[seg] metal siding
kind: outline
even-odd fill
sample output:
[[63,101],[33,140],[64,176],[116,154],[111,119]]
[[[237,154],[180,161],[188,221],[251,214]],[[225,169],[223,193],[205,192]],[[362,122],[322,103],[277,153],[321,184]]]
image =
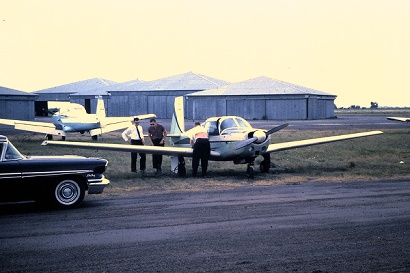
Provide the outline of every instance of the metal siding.
[[225,104],[225,100],[217,99],[192,99],[190,101],[192,105],[192,112],[186,114],[188,119],[199,120],[204,120],[210,117],[214,116],[218,116],[227,115],[226,110]]
[[114,96],[112,95],[108,103],[109,105],[107,115],[110,116],[129,116],[129,109],[128,105],[129,97],[127,96]]
[[171,119],[174,111],[174,104],[175,96],[167,96],[166,99],[167,100],[166,105],[166,110],[167,112],[166,117],[167,119]]
[[243,98],[241,99],[227,100],[227,114],[230,115],[240,116],[246,119],[262,119],[265,115],[265,101],[266,100],[262,99]]
[[1,106],[0,113],[0,118],[10,119],[27,120],[34,120],[35,118],[34,101],[30,101],[18,100],[15,101],[11,100],[4,100],[6,101],[1,101],[0,108]]
[[133,116],[137,115],[151,113],[149,112],[148,111],[148,107],[147,102],[148,100],[146,95],[142,94],[136,94],[138,93],[131,95],[127,96],[128,110],[126,117],[127,116]]
[[306,114],[307,110],[306,106],[306,99],[284,99],[276,100],[272,99],[266,101],[266,115],[267,119],[307,119]]
[[165,107],[165,106],[167,102],[166,96],[148,96],[148,112],[150,113],[154,113],[157,117],[158,118],[166,118],[167,116],[167,107]]

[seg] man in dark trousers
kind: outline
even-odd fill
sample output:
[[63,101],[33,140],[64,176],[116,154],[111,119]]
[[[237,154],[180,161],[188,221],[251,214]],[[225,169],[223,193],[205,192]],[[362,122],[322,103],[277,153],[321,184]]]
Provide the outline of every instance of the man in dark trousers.
[[[167,132],[165,128],[154,119],[150,119],[150,126],[148,129],[148,134],[150,142],[152,146],[161,146],[163,147],[165,143],[165,139],[167,136]],[[161,154],[153,154],[152,157],[153,162],[153,166],[156,170],[156,174],[162,173],[162,158],[163,158]]]
[[[122,133],[122,137],[125,141],[130,142],[131,145],[144,145],[144,140],[143,129],[141,125],[139,123],[139,118],[134,118],[133,122],[132,120],[133,125],[131,126]],[[146,167],[146,154],[144,153],[139,153],[140,157],[140,169],[141,175],[145,175],[144,174]],[[138,153],[134,152],[131,152],[131,172],[136,172],[136,169]]]
[[202,177],[206,176],[208,164],[208,162],[210,155],[210,143],[208,139],[208,134],[205,129],[205,128],[201,126],[199,122],[196,122],[194,127],[192,131],[192,136],[190,140],[193,147],[193,156],[192,161],[193,177],[197,176],[197,172],[199,165],[199,161],[201,161]]

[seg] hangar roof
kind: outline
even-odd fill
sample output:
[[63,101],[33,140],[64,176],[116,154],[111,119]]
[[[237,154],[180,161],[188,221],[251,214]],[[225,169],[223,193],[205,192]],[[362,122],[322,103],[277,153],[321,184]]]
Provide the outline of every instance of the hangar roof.
[[248,95],[298,95],[302,94],[311,95],[315,95],[336,96],[327,93],[312,89],[289,83],[282,81],[276,80],[266,77],[260,77],[236,83],[233,83],[217,89],[212,89],[188,94],[188,96],[222,96],[241,95],[239,96]]
[[217,88],[227,85],[228,82],[198,74],[191,72],[168,77],[151,81],[134,80],[122,83],[117,83],[96,88],[72,95],[74,96],[89,95],[105,95],[109,92],[124,91],[185,91],[193,91]]
[[100,87],[104,87],[116,84],[116,82],[111,81],[99,78],[92,78],[94,79],[90,79],[58,86],[49,88],[36,91],[34,93],[42,94],[59,93],[67,93],[71,94],[78,93],[80,94],[86,91],[99,88]]
[[29,93],[27,92],[19,91],[17,90],[4,87],[1,87],[0,85],[0,95],[5,95],[22,96],[36,96],[36,94]]
[[111,91],[170,91],[175,90],[182,91],[186,90],[188,91],[203,90],[217,88],[224,86],[228,84],[228,82],[198,74],[191,72],[182,74],[168,77],[156,80],[144,82],[130,82],[118,85],[118,89]]

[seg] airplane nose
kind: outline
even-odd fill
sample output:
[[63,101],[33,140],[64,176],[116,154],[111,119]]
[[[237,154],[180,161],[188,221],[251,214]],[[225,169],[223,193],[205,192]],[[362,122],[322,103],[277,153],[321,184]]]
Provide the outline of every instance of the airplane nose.
[[258,143],[261,143],[265,141],[267,136],[266,137],[266,133],[264,131],[258,130],[254,132],[253,137],[257,138],[258,139],[254,142]]

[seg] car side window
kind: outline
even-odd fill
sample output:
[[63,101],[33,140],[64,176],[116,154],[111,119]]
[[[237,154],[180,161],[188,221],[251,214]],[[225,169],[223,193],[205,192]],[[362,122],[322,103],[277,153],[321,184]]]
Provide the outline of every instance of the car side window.
[[5,155],[5,159],[8,160],[17,159],[21,159],[22,157],[21,155],[15,147],[10,143],[7,146],[6,152]]

